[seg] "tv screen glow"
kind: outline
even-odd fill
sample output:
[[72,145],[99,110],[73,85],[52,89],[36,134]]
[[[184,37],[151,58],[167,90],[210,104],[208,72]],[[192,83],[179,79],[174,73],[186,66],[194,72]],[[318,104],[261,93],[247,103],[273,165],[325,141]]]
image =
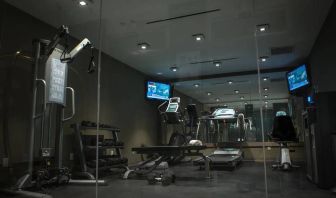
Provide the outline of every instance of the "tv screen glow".
[[167,100],[169,100],[170,96],[171,90],[170,91],[171,87],[170,84],[168,84],[157,82],[151,81],[147,81],[147,90],[146,97],[150,99]]
[[307,72],[306,65],[301,65],[292,71],[287,73],[287,79],[290,92],[291,91],[293,91],[305,86],[309,84],[308,76]]

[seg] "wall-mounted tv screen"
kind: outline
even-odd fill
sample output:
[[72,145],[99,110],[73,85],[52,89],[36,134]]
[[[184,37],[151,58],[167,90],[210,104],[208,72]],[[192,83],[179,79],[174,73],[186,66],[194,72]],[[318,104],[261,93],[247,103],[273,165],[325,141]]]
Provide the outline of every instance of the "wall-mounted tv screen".
[[171,93],[171,85],[167,83],[156,82],[152,81],[147,81],[146,84],[146,98],[150,99],[165,100],[169,100]]
[[287,77],[288,85],[289,89],[291,92],[303,87],[308,86],[310,83],[308,76],[307,69],[306,65],[304,64],[287,73]]

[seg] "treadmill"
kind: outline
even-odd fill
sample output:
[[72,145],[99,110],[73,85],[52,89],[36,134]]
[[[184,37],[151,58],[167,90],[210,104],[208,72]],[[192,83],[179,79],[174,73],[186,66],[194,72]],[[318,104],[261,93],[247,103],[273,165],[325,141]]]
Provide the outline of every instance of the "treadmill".
[[[217,148],[212,155],[207,156],[210,160],[210,167],[213,169],[220,169],[224,168],[232,170],[235,170],[238,166],[242,162],[244,153],[241,149],[241,145],[244,140],[245,142],[245,132],[246,126],[243,114],[239,114],[237,117],[234,109],[223,108],[219,108],[214,111],[212,115],[202,119],[212,120],[218,123],[219,125],[220,121],[223,125],[223,133],[227,133],[227,137],[228,137],[228,130],[230,125],[234,124],[235,131],[238,135],[238,137],[234,137],[236,141],[228,141],[226,137],[225,141],[218,140],[217,144]],[[194,165],[199,165],[202,169],[204,166],[204,159],[199,158],[194,161]]]

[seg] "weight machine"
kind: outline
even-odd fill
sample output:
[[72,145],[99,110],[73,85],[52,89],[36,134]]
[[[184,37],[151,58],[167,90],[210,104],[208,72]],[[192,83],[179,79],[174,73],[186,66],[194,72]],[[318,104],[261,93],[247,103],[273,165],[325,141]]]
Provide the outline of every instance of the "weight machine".
[[[27,174],[21,177],[15,185],[15,189],[22,194],[32,194],[28,191],[22,191],[25,189],[34,187],[37,188],[47,185],[53,184],[76,183],[76,181],[72,181],[69,169],[63,166],[62,160],[63,156],[63,124],[74,117],[75,113],[75,92],[73,88],[67,86],[68,66],[81,51],[87,47],[91,48],[91,56],[88,69],[88,73],[94,72],[95,64],[94,65],[93,47],[90,41],[86,38],[81,41],[73,50],[68,51],[67,42],[63,48],[60,44],[63,39],[66,42],[69,35],[69,29],[65,26],[61,26],[58,30],[57,34],[50,40],[38,39],[33,41],[34,50],[33,79],[33,94],[31,115],[29,158]],[[39,153],[42,160],[40,169],[34,170],[35,139],[38,119],[40,126],[40,149]],[[67,116],[65,114],[67,92],[71,92],[71,115]],[[43,86],[42,104],[38,104],[38,85]],[[41,65],[44,70],[44,77],[38,77],[42,74]],[[41,105],[41,112],[36,111]],[[52,141],[54,135],[55,141]],[[93,183],[92,181],[87,183]]]

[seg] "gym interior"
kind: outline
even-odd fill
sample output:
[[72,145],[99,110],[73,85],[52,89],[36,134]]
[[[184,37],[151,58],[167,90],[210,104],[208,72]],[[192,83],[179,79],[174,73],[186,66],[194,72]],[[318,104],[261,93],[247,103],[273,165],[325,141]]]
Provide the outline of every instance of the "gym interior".
[[336,127],[333,123],[336,119],[336,68],[332,60],[336,53],[336,4],[331,0],[158,0],[23,0],[0,0],[0,197],[80,198],[135,197],[300,197],[311,198],[334,197],[336,190]]

